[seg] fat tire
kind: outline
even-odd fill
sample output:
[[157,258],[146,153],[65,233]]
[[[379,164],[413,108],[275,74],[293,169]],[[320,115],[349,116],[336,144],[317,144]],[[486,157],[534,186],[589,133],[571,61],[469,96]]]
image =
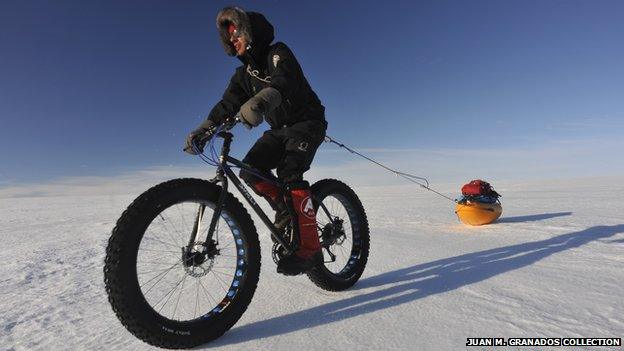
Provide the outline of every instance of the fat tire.
[[232,194],[228,193],[225,199],[224,208],[240,228],[242,237],[245,243],[246,259],[245,279],[241,281],[239,288],[226,309],[206,319],[197,319],[183,322],[170,320],[156,313],[146,301],[137,282],[136,271],[137,250],[145,231],[156,215],[174,201],[195,200],[204,200],[217,204],[222,187],[201,179],[184,178],[167,181],[151,188],[138,197],[123,213],[117,222],[108,243],[104,267],[104,282],[109,301],[113,310],[125,328],[138,338],[151,345],[166,348],[191,348],[208,342],[221,336],[235,324],[245,311],[250,303],[257,286],[260,269],[260,249],[257,232],[250,216],[245,208]]
[[[312,282],[319,287],[325,290],[332,291],[340,291],[345,290],[353,286],[359,279],[363,273],[368,259],[370,244],[370,236],[368,222],[366,214],[361,202],[355,192],[347,185],[339,180],[331,179],[323,179],[312,185],[311,191],[316,201],[321,201],[330,195],[338,195],[346,201],[352,209],[354,217],[351,219],[353,232],[358,234],[358,241],[357,256],[354,260],[353,264],[341,274],[336,274],[330,271],[323,265],[319,265],[308,272],[307,275]],[[317,216],[323,216],[322,209],[317,209]]]

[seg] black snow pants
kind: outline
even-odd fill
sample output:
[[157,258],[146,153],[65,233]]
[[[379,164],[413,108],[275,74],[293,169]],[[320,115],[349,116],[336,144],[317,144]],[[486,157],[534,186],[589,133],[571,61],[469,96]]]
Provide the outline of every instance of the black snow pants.
[[[273,169],[277,169],[277,178],[285,184],[303,180],[303,173],[309,169],[318,148],[324,140],[327,124],[324,120],[307,120],[279,129],[269,129],[256,142],[242,161],[262,172],[267,173]],[[262,179],[241,169],[240,176],[251,187]]]

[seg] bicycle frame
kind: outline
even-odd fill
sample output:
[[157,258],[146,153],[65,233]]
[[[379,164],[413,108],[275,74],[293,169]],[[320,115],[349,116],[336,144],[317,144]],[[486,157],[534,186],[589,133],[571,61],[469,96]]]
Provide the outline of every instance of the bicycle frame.
[[[292,254],[297,248],[286,242],[275,227],[273,223],[264,212],[255,200],[247,188],[242,183],[238,177],[231,168],[230,164],[253,173],[259,172],[252,167],[229,155],[233,134],[229,132],[221,132],[213,137],[220,137],[224,139],[219,159],[219,166],[216,172],[216,177],[210,181],[216,183],[221,183],[222,190],[217,204],[214,210],[207,235],[204,243],[210,243],[212,239],[216,226],[222,211],[228,189],[228,179],[232,182],[255,212],[270,231],[272,238],[284,248],[287,255]],[[189,249],[195,241],[197,234],[200,230],[200,224],[202,220],[205,207],[204,205],[200,205],[192,232],[189,241]],[[312,194],[312,200],[319,205],[327,215],[331,222],[334,222],[328,210],[323,203],[316,200]],[[277,181],[273,182],[281,188],[283,184]],[[271,175],[267,175],[267,180],[274,177]]]

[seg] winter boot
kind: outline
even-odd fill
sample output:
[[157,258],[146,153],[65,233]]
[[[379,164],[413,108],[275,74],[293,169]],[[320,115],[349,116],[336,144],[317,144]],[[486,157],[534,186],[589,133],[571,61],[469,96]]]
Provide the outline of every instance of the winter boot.
[[277,203],[277,209],[273,209],[276,211],[274,222],[274,225],[278,232],[284,234],[287,226],[291,223],[292,217],[284,201]]
[[283,234],[286,228],[290,223],[292,218],[283,198],[282,192],[276,185],[264,180],[253,185],[253,190],[259,195],[265,198],[276,213],[275,216],[274,225],[278,231]]
[[287,185],[286,196],[286,203],[290,208],[291,213],[294,215],[294,222],[295,239],[298,243],[298,247],[295,253],[282,259],[278,264],[277,272],[287,275],[295,275],[307,272],[322,260],[322,256],[318,234],[316,219],[316,214],[311,197],[308,182],[298,182]]
[[323,263],[323,258],[322,253],[319,249],[310,259],[305,259],[300,256],[296,253],[289,256],[285,257],[279,261],[277,268],[277,272],[289,276],[293,276],[305,273],[318,265]]

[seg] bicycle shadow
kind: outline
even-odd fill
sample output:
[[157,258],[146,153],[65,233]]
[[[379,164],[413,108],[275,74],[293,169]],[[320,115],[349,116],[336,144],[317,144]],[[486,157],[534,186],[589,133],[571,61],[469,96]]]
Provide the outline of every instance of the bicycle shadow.
[[525,222],[538,221],[556,217],[567,216],[572,215],[572,212],[559,212],[557,213],[548,213],[533,215],[520,216],[512,217],[504,217],[497,220],[496,223],[514,223]]
[[491,278],[491,277],[525,267],[556,253],[581,246],[595,240],[608,238],[619,233],[624,233],[624,224],[610,226],[596,226],[580,231],[561,235],[545,240],[513,245],[456,256],[389,272],[361,280],[351,291],[373,288],[384,287],[383,289],[365,293],[297,312],[252,323],[234,328],[220,339],[212,343],[210,347],[241,343],[245,341],[275,336],[342,320],[411,302],[425,297],[450,291]]

